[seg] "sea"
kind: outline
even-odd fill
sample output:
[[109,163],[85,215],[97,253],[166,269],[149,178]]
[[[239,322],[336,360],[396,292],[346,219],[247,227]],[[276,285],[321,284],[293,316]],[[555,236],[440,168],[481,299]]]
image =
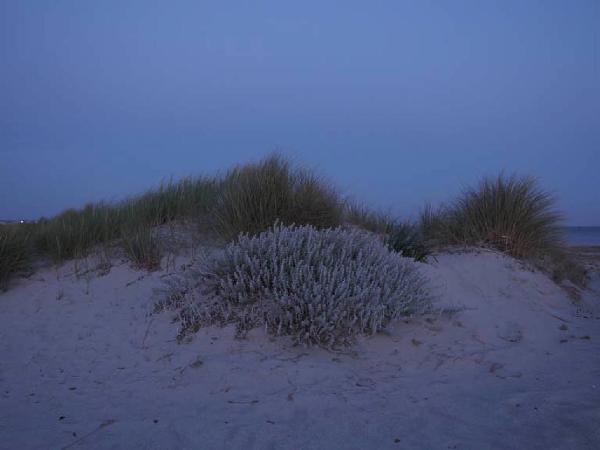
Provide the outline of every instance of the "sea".
[[600,246],[600,226],[571,226],[569,227],[564,227],[567,240],[567,244],[574,246]]

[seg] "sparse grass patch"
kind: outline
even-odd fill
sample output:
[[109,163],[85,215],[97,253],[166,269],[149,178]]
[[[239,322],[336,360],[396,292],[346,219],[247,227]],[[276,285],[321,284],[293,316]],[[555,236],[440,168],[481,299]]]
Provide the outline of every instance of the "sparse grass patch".
[[343,211],[342,202],[333,188],[310,172],[294,167],[279,155],[273,155],[257,163],[248,164],[237,167],[227,173],[222,182],[217,202],[213,212],[217,230],[227,240],[234,239],[241,233],[257,234],[268,229],[277,221],[286,224],[309,224],[319,228],[335,227],[341,223]]
[[87,204],[82,210],[69,209],[49,220],[42,220],[36,224],[34,237],[36,249],[40,252],[48,255],[56,261],[62,261],[73,258],[84,256],[91,247],[114,239],[118,237],[121,229],[121,219],[116,209],[111,205],[103,203]]
[[394,229],[396,222],[391,215],[375,210],[369,208],[362,204],[353,202],[346,205],[345,218],[346,222],[365,230],[381,235],[385,235],[389,233]]
[[222,256],[206,259],[195,273],[195,280],[184,289],[176,289],[167,304],[182,301],[182,296],[188,296],[181,314],[183,333],[197,330],[200,325],[234,323],[240,336],[253,327],[266,327],[269,332],[276,335],[290,335],[298,343],[331,347],[348,344],[358,335],[376,333],[385,327],[391,320],[429,310],[431,306],[426,280],[420,275],[413,261],[389,250],[373,233],[357,230],[330,229],[318,230],[311,226],[291,227],[276,225],[273,229],[254,236],[244,234],[227,246]]
[[42,220],[35,226],[35,242],[37,250],[52,257],[56,262],[85,255],[93,246],[112,241],[123,236],[124,232],[143,227],[152,227],[177,219],[192,218],[207,212],[214,204],[219,187],[218,179],[201,178],[186,178],[178,182],[163,183],[158,188],[114,204],[104,203],[87,204],[82,210],[70,209],[51,219]]
[[27,229],[18,225],[0,225],[0,292],[7,289],[10,278],[22,272],[28,268],[30,257],[30,250],[29,233]]
[[551,276],[555,282],[560,283],[567,280],[579,287],[586,286],[589,280],[587,271],[583,265],[579,262],[565,248],[556,248],[547,251],[538,255],[533,261],[536,266]]
[[140,224],[155,226],[175,220],[186,218],[194,218],[201,214],[207,214],[214,205],[220,188],[220,182],[217,178],[201,177],[188,177],[176,182],[171,181],[163,183],[157,188],[149,191],[139,196],[133,197],[117,204],[115,207],[121,217],[121,221],[125,227],[129,227]]
[[141,225],[124,231],[121,241],[126,255],[133,263],[136,267],[151,270],[159,268],[161,260],[161,252],[160,243],[156,236],[153,227]]

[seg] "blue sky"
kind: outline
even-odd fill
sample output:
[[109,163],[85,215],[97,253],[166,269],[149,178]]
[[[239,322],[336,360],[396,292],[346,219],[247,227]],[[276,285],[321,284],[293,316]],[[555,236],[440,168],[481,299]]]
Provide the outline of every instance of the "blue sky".
[[345,192],[374,205],[409,217],[426,202],[439,203],[483,176],[505,171],[538,176],[544,187],[556,193],[570,224],[600,224],[600,1],[415,1],[347,2],[117,1],[0,1],[0,218],[35,218],[98,199],[115,199],[145,189],[167,177],[218,171],[277,149],[329,177]]

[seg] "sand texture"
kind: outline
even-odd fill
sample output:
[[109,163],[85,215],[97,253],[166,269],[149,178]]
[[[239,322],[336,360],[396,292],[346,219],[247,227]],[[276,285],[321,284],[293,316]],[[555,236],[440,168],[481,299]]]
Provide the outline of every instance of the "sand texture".
[[[322,349],[295,347],[285,338],[273,339],[256,329],[246,340],[235,340],[232,328],[203,328],[189,343],[177,344],[173,313],[152,314],[157,289],[168,275],[166,270],[145,274],[119,262],[107,274],[91,265],[75,274],[75,263],[44,269],[0,295],[0,449],[8,449],[362,449],[600,449],[600,277],[595,273],[590,288],[576,301],[545,276],[508,257],[488,250],[439,254],[422,268],[435,285],[438,306],[447,310],[444,314],[397,323],[388,332],[361,340],[347,352],[333,353]],[[183,257],[168,266],[181,267]]]

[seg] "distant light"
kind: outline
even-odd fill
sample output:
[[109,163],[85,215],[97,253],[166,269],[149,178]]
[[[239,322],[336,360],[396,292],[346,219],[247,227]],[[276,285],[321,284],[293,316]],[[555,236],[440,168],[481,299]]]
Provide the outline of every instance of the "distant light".
[[24,220],[20,220],[20,223],[23,224],[24,222]]

